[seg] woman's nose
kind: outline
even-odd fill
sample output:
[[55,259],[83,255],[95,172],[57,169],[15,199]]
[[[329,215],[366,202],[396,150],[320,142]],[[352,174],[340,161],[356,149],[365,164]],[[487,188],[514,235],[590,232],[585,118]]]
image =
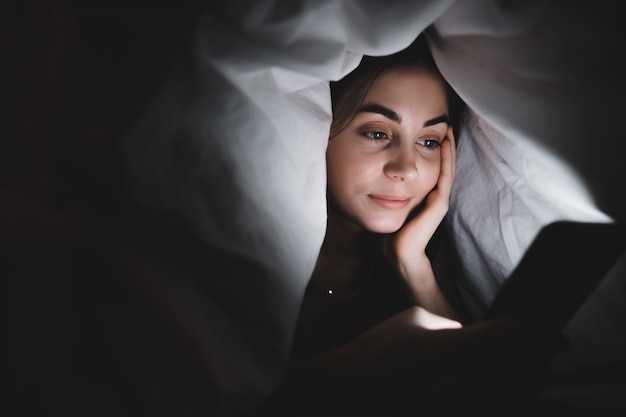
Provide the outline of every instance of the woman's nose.
[[416,156],[412,152],[405,149],[396,149],[395,151],[385,165],[384,169],[385,175],[394,180],[399,181],[410,181],[416,178],[418,171]]

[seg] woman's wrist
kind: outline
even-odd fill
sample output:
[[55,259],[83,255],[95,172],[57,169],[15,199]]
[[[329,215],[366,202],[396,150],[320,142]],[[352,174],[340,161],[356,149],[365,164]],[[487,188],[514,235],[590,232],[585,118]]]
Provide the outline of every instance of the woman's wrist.
[[437,282],[436,282],[432,266],[430,260],[424,252],[420,256],[416,256],[412,258],[410,263],[400,263],[398,268],[401,276],[412,289],[422,290],[426,291],[430,289],[437,288]]
[[456,314],[451,306],[443,294],[436,279],[430,260],[424,252],[423,256],[413,258],[410,265],[400,265],[401,273],[412,297],[416,305],[422,306],[429,311],[448,318],[452,318],[456,320]]

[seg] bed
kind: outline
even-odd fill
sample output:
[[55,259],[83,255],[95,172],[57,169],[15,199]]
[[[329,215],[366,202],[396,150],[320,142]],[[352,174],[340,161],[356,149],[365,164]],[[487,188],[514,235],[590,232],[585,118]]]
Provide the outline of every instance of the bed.
[[[274,391],[285,370],[300,301],[324,235],[326,217],[324,156],[331,114],[328,81],[339,79],[356,66],[363,55],[386,55],[406,47],[420,32],[427,31],[435,59],[446,79],[470,108],[459,142],[457,176],[448,217],[463,270],[459,279],[468,304],[478,316],[505,281],[541,227],[556,220],[625,222],[626,142],[622,130],[626,85],[622,28],[616,2],[506,1],[369,1],[237,1],[135,9],[101,1],[91,7],[68,1],[52,13],[67,31],[57,35],[58,75],[50,79],[48,130],[44,135],[50,188],[44,198],[19,186],[11,171],[4,175],[3,210],[5,234],[11,260],[3,297],[4,360],[11,404],[49,414],[74,412],[79,415],[191,415],[234,416],[249,413]],[[565,330],[571,348],[554,364],[561,378],[543,394],[547,405],[555,409],[626,410],[626,256],[622,256]]]

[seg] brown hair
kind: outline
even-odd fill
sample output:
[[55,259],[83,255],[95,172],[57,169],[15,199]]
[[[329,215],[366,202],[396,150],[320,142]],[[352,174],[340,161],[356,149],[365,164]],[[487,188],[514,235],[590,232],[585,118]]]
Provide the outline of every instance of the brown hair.
[[341,132],[355,116],[357,110],[363,102],[368,91],[378,76],[391,69],[419,66],[423,66],[433,70],[433,72],[439,75],[446,89],[448,102],[449,119],[455,135],[458,139],[458,126],[460,122],[460,116],[463,103],[456,93],[441,75],[435,63],[424,35],[422,34],[408,47],[401,51],[391,55],[383,56],[364,56],[358,67],[339,81],[330,82],[333,119],[330,130],[330,139]]

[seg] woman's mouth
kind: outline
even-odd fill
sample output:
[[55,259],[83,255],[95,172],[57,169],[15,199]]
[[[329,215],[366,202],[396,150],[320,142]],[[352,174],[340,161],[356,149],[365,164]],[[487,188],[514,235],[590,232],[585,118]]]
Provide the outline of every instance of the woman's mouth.
[[392,210],[396,210],[404,208],[411,202],[411,198],[406,196],[384,195],[371,195],[367,195],[374,203],[383,208]]

